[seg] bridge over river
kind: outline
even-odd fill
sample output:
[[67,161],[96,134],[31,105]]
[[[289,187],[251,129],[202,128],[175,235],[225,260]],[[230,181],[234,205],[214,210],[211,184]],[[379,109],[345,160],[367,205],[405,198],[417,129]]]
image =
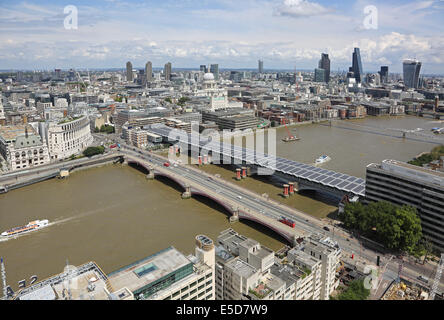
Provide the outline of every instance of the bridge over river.
[[365,181],[364,179],[302,163],[253,150],[248,149],[225,143],[218,141],[214,141],[209,138],[195,138],[191,135],[179,130],[162,125],[157,124],[149,126],[149,131],[160,136],[166,141],[173,143],[177,143],[181,146],[186,146],[189,151],[194,149],[199,151],[199,154],[203,154],[218,159],[230,159],[232,163],[246,165],[251,167],[268,169],[284,181],[291,182],[296,182],[298,185],[298,190],[313,190],[322,192],[341,199],[344,195],[365,197]]

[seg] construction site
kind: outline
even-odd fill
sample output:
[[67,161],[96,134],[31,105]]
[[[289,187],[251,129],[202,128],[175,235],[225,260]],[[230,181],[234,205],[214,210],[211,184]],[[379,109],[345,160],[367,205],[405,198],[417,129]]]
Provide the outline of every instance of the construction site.
[[429,291],[427,288],[416,285],[409,283],[406,279],[402,279],[399,283],[394,280],[385,293],[380,300],[429,300]]

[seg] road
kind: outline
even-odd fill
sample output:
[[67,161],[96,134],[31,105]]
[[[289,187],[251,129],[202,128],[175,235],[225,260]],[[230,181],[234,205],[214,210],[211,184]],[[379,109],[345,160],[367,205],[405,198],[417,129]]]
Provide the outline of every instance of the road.
[[[206,189],[211,190],[223,196],[231,199],[246,207],[250,207],[268,217],[274,219],[278,219],[282,216],[291,219],[296,222],[296,227],[301,230],[307,233],[321,233],[330,237],[337,242],[343,251],[343,256],[350,260],[352,253],[355,258],[351,261],[364,263],[367,265],[375,265],[378,254],[381,259],[380,263],[381,269],[390,260],[390,255],[385,255],[370,249],[364,248],[358,240],[352,237],[349,232],[337,226],[313,218],[307,214],[261,196],[248,190],[241,188],[237,185],[215,177],[202,171],[197,169],[194,166],[182,165],[165,169],[172,171],[197,183]],[[403,270],[401,276],[419,284],[427,286],[431,286],[436,270],[436,265],[415,263],[414,259],[404,258]],[[161,166],[167,159],[158,155],[129,146],[120,141],[121,145],[126,151],[134,153],[151,160],[153,164]],[[397,278],[400,259],[394,258],[388,264],[383,277],[387,282]],[[420,274],[429,278],[429,283],[425,284],[417,279]],[[438,291],[444,292],[444,279],[441,279]],[[323,230],[327,225],[330,231]],[[207,179],[212,176],[212,180]],[[239,195],[243,199],[238,199]]]

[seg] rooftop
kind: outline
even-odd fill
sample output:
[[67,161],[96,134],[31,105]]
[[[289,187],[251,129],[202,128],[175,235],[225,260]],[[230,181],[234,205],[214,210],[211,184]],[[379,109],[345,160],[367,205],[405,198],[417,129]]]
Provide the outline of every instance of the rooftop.
[[157,280],[174,272],[174,271],[193,263],[176,249],[174,247],[170,247],[152,255],[120,269],[109,274],[109,281],[113,288],[118,288],[127,287],[130,291],[135,292],[136,290],[151,284]]
[[31,125],[9,125],[5,126],[0,126],[0,136],[6,141],[11,141],[15,140],[18,136],[24,136],[25,134],[25,128],[27,128],[29,136],[30,135],[37,135],[37,133]]

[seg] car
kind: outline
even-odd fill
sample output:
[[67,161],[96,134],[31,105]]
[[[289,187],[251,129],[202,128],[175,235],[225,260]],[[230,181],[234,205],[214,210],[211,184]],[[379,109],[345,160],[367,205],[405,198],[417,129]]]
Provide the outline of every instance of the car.
[[165,167],[169,167],[170,165],[170,163],[166,162],[163,164]]
[[424,282],[424,283],[428,283],[429,279],[428,278],[421,275],[417,277],[417,279]]
[[330,231],[330,229],[326,226],[325,226],[322,228],[326,231]]
[[242,196],[237,196],[238,199],[242,199]]

